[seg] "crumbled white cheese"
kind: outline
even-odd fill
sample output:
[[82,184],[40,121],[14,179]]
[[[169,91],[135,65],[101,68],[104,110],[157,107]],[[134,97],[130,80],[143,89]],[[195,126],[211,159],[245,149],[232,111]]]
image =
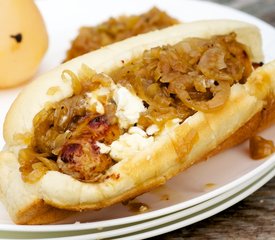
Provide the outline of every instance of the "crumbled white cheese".
[[155,124],[150,125],[146,130],[146,133],[149,135],[153,135],[160,130],[158,126]]
[[152,145],[154,141],[154,137],[148,137],[145,132],[141,129],[138,132],[137,129],[139,127],[133,127],[135,128],[130,128],[132,129],[131,133],[126,133],[120,136],[118,140],[114,141],[111,145],[111,148],[110,155],[114,160],[119,161],[123,159],[128,159],[135,155],[140,151],[141,151],[147,147],[151,146]]
[[98,96],[108,96],[109,95],[111,90],[107,87],[102,87],[100,88],[95,91],[94,91],[97,95]]
[[127,88],[123,87],[118,87],[114,92],[113,98],[117,105],[117,108],[116,115],[118,118],[120,127],[126,129],[137,122],[140,116],[140,113],[145,111],[146,110],[141,99],[131,93]]
[[111,151],[111,147],[106,145],[107,144],[101,143],[97,141],[96,144],[100,149],[100,153],[102,154],[106,154],[110,152]]
[[182,120],[179,118],[175,118],[171,120],[173,124],[178,125]]
[[165,123],[164,128],[161,132],[161,135],[165,135],[169,133],[172,130],[179,126],[182,121],[180,118],[175,118],[171,120],[170,120]]
[[140,128],[141,127],[134,127],[136,126],[129,128],[128,133],[133,134],[138,134],[144,137],[146,137],[147,136],[145,131]]
[[108,99],[113,98],[117,106],[116,112],[116,116],[118,117],[119,126],[122,128],[127,129],[138,121],[141,112],[144,112],[146,109],[143,104],[142,100],[135,95],[130,92],[127,88],[112,83],[109,87],[102,87],[94,91],[86,93],[88,100],[88,108],[94,107],[95,110],[100,114],[104,114],[104,103],[100,101],[100,97],[104,96]]
[[100,148],[100,153],[102,154],[106,154],[110,153],[110,155],[114,160],[119,161],[123,159],[128,159],[134,155],[138,152],[151,145],[154,141],[154,137],[148,137],[145,131],[138,127],[131,127],[128,131],[128,132],[120,136],[118,140],[115,141],[109,146],[103,143],[97,142],[96,141],[96,145]]
[[89,106],[95,106],[95,110],[100,114],[104,114],[104,107],[103,105],[98,98],[104,96],[106,96],[108,98],[110,95],[110,89],[109,89],[105,87],[102,87],[92,92],[90,92],[86,93],[86,95],[89,99],[89,103],[88,101]]
[[94,97],[92,96],[89,101],[89,105],[91,106],[95,106],[95,108],[96,112],[100,114],[104,114],[105,111],[104,108],[103,104],[98,100]]

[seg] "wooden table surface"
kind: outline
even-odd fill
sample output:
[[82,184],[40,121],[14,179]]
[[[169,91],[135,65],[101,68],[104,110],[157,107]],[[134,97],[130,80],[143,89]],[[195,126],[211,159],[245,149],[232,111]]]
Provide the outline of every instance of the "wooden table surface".
[[[275,177],[253,194],[230,208],[212,217],[194,224],[175,231],[152,238],[149,240],[157,240],[161,239],[168,240],[195,239],[201,240],[208,239],[231,239],[252,240],[256,239],[263,240],[275,240]],[[271,24],[275,27],[275,0],[213,0],[213,2],[224,4],[251,14]]]

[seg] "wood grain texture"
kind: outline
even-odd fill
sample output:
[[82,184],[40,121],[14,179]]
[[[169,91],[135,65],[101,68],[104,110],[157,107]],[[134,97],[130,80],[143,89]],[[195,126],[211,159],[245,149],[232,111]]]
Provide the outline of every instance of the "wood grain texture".
[[[181,240],[185,239],[202,240],[214,239],[223,240],[233,239],[244,240],[275,240],[275,177],[253,194],[230,208],[214,216],[194,224],[178,230],[149,239],[152,240]],[[236,8],[253,15],[269,23],[275,27],[275,0],[211,0],[215,2]]]

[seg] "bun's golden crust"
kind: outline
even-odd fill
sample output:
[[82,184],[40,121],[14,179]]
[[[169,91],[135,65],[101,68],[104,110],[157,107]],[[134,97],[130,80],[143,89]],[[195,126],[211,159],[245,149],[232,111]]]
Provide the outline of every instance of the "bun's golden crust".
[[[99,209],[134,197],[165,183],[169,179],[190,166],[225,148],[230,147],[248,138],[259,129],[261,117],[265,116],[264,124],[267,125],[275,118],[275,114],[270,112],[275,106],[273,99],[275,88],[275,61],[255,71],[244,85],[236,84],[231,88],[231,96],[223,108],[212,113],[206,113],[198,112],[179,125],[172,127],[157,137],[153,145],[128,160],[123,160],[113,166],[108,170],[108,174],[114,174],[118,178],[110,178],[101,183],[83,183],[67,175],[53,171],[48,171],[36,184],[27,184],[22,181],[18,167],[16,153],[5,152],[0,155],[0,187],[4,204],[17,223],[23,223],[30,224],[51,222],[70,214],[70,210]],[[257,61],[261,60],[260,37],[258,30],[250,25],[233,21],[208,21],[204,22],[182,25],[133,38],[86,55],[64,65],[41,77],[22,92],[13,105],[5,121],[5,139],[11,152],[18,143],[14,137],[17,134],[31,131],[33,118],[36,113],[41,110],[48,101],[57,101],[72,94],[70,83],[61,81],[60,77],[62,70],[67,69],[75,71],[84,63],[100,72],[103,71],[107,73],[123,60],[128,60],[140,54],[145,49],[168,43],[172,44],[186,37],[192,36],[206,37],[215,34],[224,34],[234,31],[243,36],[243,41],[246,45],[251,46],[251,55]],[[8,191],[10,184],[14,184],[20,196],[26,196],[26,198],[14,198]],[[47,95],[47,89],[54,86],[59,86],[61,90],[54,96]],[[67,210],[58,210],[55,216],[53,208],[48,205]],[[14,117],[22,113],[22,122]],[[30,93],[34,93],[38,96],[30,98]],[[39,223],[39,214],[44,216]],[[179,30],[186,33],[179,33]],[[32,219],[36,219],[34,223]]]

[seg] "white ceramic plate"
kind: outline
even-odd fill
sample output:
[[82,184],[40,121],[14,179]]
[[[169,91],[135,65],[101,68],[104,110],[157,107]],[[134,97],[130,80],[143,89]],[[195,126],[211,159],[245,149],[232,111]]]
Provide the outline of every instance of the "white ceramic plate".
[[[66,224],[47,226],[17,226],[12,223],[2,205],[0,205],[0,230],[11,231],[39,232],[44,231],[72,231],[84,229],[94,229],[127,224],[161,216],[190,207],[208,200],[221,194],[256,176],[269,167],[274,163],[274,158],[258,161],[252,161],[247,154],[247,142],[240,146],[225,152],[207,161],[194,166],[170,181],[163,187],[139,197],[138,201],[148,204],[150,211],[143,214],[135,215],[126,207],[120,204],[97,212],[88,212],[79,214],[72,218],[67,219],[62,223],[72,223],[79,221],[88,223],[74,224]],[[171,15],[183,21],[188,21],[201,19],[220,18],[238,19],[256,24],[262,30],[264,51],[266,55],[266,62],[275,58],[275,30],[265,23],[249,15],[215,4],[206,2],[173,0],[172,1],[158,0],[151,1],[141,0],[134,2],[126,0],[102,0],[96,3],[89,0],[38,0],[37,3],[43,15],[47,25],[51,44],[48,52],[41,66],[40,73],[46,71],[61,62],[65,55],[65,51],[69,48],[70,40],[74,38],[80,26],[95,24],[104,20],[111,16],[117,16],[125,13],[132,14],[143,12],[155,5],[165,10]],[[3,122],[4,115],[20,89],[0,91],[0,123]],[[275,127],[264,132],[266,137],[275,140]],[[216,184],[210,189],[205,186],[209,183]],[[0,138],[0,148],[4,141]],[[168,196],[169,200],[164,200]]]

